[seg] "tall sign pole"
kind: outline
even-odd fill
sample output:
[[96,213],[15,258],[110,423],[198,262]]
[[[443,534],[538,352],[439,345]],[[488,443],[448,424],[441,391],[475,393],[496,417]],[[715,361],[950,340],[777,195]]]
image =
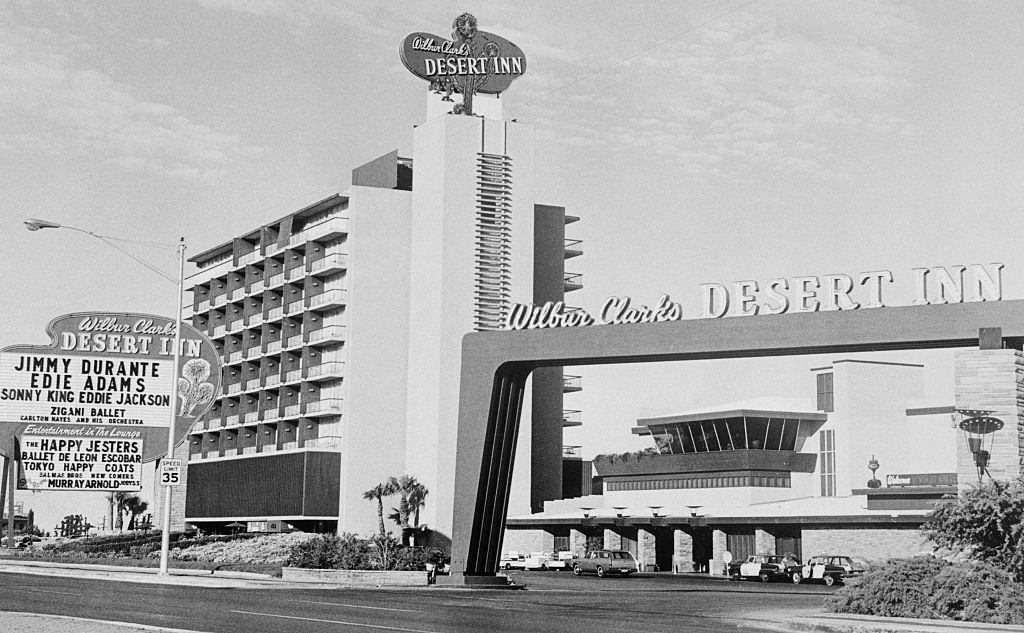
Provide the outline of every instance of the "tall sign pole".
[[17,474],[16,457],[16,440],[12,439],[12,445],[11,456],[6,460],[8,469],[7,478],[9,485],[8,496],[7,500],[8,504],[8,513],[7,530],[8,546],[11,550],[15,548],[14,542],[15,506],[14,500],[16,485]]
[[[175,330],[173,354],[173,366],[176,374],[180,365],[182,320],[184,285],[184,260],[185,244],[184,237],[181,236],[178,248],[179,269],[178,274],[177,297],[177,307],[175,315]],[[168,568],[171,516],[172,486],[165,486],[159,575],[168,575]],[[172,380],[169,413],[169,425],[167,437],[167,452],[163,459],[173,459],[175,444],[175,427],[178,398],[178,379]]]

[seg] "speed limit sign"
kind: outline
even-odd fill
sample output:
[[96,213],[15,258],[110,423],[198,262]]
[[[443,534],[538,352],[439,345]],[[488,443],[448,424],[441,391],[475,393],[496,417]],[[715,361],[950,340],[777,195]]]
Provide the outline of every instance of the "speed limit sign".
[[159,480],[161,485],[168,486],[179,486],[181,483],[181,477],[182,459],[177,458],[173,459],[163,459],[160,464]]

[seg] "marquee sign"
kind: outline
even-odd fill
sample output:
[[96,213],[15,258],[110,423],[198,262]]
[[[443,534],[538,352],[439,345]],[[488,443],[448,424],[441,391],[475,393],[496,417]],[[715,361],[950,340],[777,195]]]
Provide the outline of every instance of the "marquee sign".
[[[888,270],[860,272],[854,276],[843,274],[770,279],[762,285],[754,280],[734,282],[731,287],[716,283],[700,284],[700,318],[849,310],[886,307],[885,292],[894,282],[894,274]],[[505,328],[514,330],[540,328],[586,326],[597,323],[606,324],[646,323],[681,320],[685,313],[683,307],[665,294],[652,306],[634,304],[630,297],[612,297],[606,300],[596,318],[582,309],[567,309],[563,302],[549,302],[541,306],[514,304],[506,317]],[[925,305],[1002,300],[1002,263],[914,269],[914,305]]]
[[477,29],[477,20],[473,15],[466,13],[457,17],[453,23],[450,39],[423,32],[415,32],[406,36],[400,48],[401,61],[411,73],[431,83],[432,90],[445,93],[447,101],[454,92],[463,96],[463,103],[454,107],[453,114],[472,114],[472,96],[476,93],[498,94],[507,89],[513,81],[526,71],[526,57],[518,46],[503,37]]
[[[175,321],[166,317],[127,313],[76,313],[57,317],[46,327],[53,342],[48,346],[16,345],[0,350],[0,454],[10,454],[14,437],[22,440],[18,458],[26,468],[25,486],[31,478],[28,471],[73,473],[116,472],[104,466],[104,454],[119,452],[131,456],[120,464],[148,462],[165,454],[172,413],[175,420],[173,432],[179,442],[196,420],[208,410],[220,392],[220,357],[210,338],[183,322],[179,366],[174,368]],[[177,381],[177,402],[171,402],[172,385]],[[50,480],[80,480],[84,477],[49,477]],[[134,480],[130,477],[103,477],[96,480]],[[43,484],[48,489],[62,486]]]

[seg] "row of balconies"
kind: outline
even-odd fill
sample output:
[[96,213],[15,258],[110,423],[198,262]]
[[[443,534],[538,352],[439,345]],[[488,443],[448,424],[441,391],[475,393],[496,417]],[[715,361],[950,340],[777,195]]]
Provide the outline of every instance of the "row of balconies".
[[290,404],[279,404],[254,411],[224,414],[213,415],[202,420],[193,427],[193,433],[236,428],[253,424],[290,421],[294,422],[302,418],[306,418],[308,422],[319,418],[337,416],[341,415],[343,410],[343,398],[326,398],[310,402]]
[[311,227],[307,227],[288,238],[283,246],[277,241],[270,244],[261,252],[260,246],[256,246],[252,251],[240,254],[236,268],[252,264],[268,257],[282,253],[286,248],[294,248],[304,245],[308,242],[322,240],[330,240],[348,233],[348,218],[342,217],[333,217]]
[[[264,299],[261,312],[244,317],[232,319],[233,326],[226,323],[218,325],[224,328],[234,327],[238,329],[251,325],[256,318],[260,318],[264,321],[278,320],[287,314],[298,314],[308,309],[313,310],[344,305],[348,302],[348,293],[346,288],[331,288],[312,294],[291,298],[286,303],[279,294],[273,299]],[[200,315],[227,305],[226,295],[222,295],[226,299],[214,306],[208,302],[202,302],[191,312],[195,315]],[[281,306],[267,307],[271,302],[282,301]],[[235,308],[240,313],[245,311],[245,307],[240,305]],[[254,292],[248,296],[255,296]]]
[[223,394],[230,396],[248,392],[269,389],[276,389],[303,382],[317,382],[343,378],[345,373],[345,361],[328,361],[306,368],[303,376],[304,368],[298,368],[264,376],[260,376],[228,382],[224,381]]
[[[339,253],[332,253],[309,262],[304,266],[285,268],[283,263],[279,263],[277,267],[284,269],[266,277],[258,277],[242,284],[240,279],[239,286],[222,290],[222,288],[230,285],[225,277],[208,282],[215,286],[208,298],[198,301],[195,305],[198,312],[223,306],[230,302],[239,300],[247,296],[252,296],[282,286],[285,282],[296,283],[308,276],[326,276],[346,269],[348,264],[347,254]],[[191,289],[195,292],[206,292],[202,284],[198,284]]]
[[229,352],[223,355],[222,359],[225,366],[237,365],[246,361],[257,362],[264,358],[277,356],[283,353],[290,352],[296,354],[305,346],[316,346],[322,344],[336,342],[343,342],[345,338],[344,326],[334,326],[340,328],[304,342],[300,333],[282,340],[268,341],[265,345],[259,343]]
[[337,450],[341,448],[341,436],[319,436],[319,425],[307,422],[305,423],[260,424],[231,429],[224,429],[191,435],[189,442],[190,459],[194,460],[254,454],[272,453],[303,448],[312,449]]

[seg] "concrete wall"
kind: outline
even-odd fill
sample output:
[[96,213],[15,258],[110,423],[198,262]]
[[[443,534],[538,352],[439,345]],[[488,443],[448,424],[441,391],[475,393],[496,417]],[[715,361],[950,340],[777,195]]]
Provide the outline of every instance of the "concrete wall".
[[[954,360],[955,374],[956,408],[991,410],[993,416],[1004,422],[1004,427],[984,437],[984,448],[990,452],[988,472],[995,479],[1012,479],[1020,474],[1024,460],[1024,353],[1010,349],[984,350],[956,350]],[[963,486],[978,482],[978,476],[973,454],[969,452],[963,431],[957,430],[956,455],[956,470],[959,484]]]
[[881,562],[890,558],[906,558],[921,554],[931,553],[933,549],[925,540],[921,531],[915,528],[892,529],[888,528],[843,528],[811,529],[803,528],[802,533],[802,550],[804,560],[816,555],[847,555],[870,562]]
[[378,528],[375,504],[363,498],[363,493],[390,477],[404,474],[419,475],[405,465],[406,417],[407,409],[405,395],[407,371],[411,223],[410,194],[404,191],[355,186],[351,188],[348,213],[350,220],[347,325],[348,336],[345,346],[346,370],[343,385],[345,396],[342,420],[342,453],[338,531],[372,535]]
[[[411,369],[407,382],[407,417],[409,421],[406,449],[407,471],[418,476],[432,493],[420,518],[442,537],[450,537],[454,505],[455,456],[463,336],[473,330],[477,158],[480,152],[510,156],[512,160],[512,301],[526,303],[532,301],[533,229],[533,128],[525,125],[470,116],[442,115],[430,119],[414,130],[414,184],[412,200],[411,284],[410,288],[408,362]],[[526,398],[514,476],[511,514],[529,511],[530,397]]]

